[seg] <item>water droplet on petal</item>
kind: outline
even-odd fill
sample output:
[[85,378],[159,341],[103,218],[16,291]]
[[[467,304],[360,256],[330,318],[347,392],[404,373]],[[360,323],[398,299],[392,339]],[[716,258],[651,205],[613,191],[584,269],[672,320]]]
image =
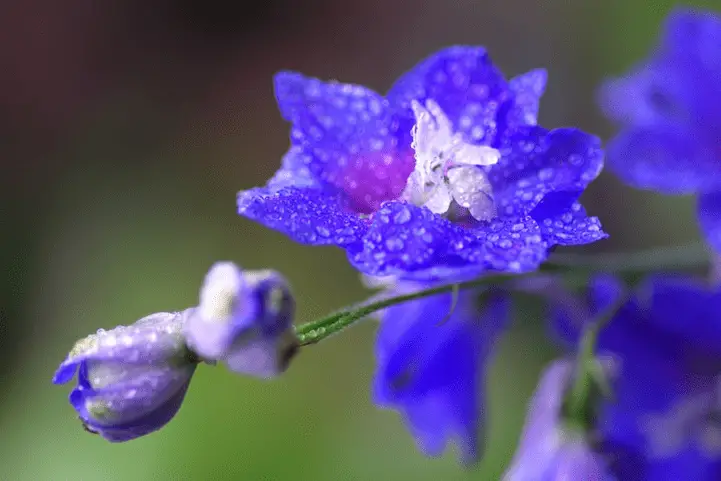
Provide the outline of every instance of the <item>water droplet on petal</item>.
[[411,215],[410,211],[407,207],[403,206],[395,215],[394,218],[394,222],[397,224],[404,224],[411,220]]
[[386,240],[385,244],[389,251],[393,252],[402,250],[404,247],[404,243],[401,239],[397,238],[390,238]]

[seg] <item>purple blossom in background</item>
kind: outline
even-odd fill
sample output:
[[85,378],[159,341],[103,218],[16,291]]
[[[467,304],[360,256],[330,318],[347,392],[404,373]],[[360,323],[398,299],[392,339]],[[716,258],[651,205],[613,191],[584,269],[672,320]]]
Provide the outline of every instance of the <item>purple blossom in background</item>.
[[184,331],[190,347],[205,360],[224,362],[232,371],[257,377],[268,378],[276,376],[284,371],[298,347],[292,324],[295,307],[295,303],[287,283],[281,275],[273,271],[243,271],[232,262],[219,262],[210,269],[201,288],[199,306],[186,311],[187,320]]
[[560,360],[554,362],[546,369],[532,398],[520,445],[508,471],[504,474],[503,481],[565,481],[569,480],[588,481],[612,481],[616,479],[610,472],[602,456],[591,448],[584,433],[565,425],[561,415],[564,398],[573,380],[573,371],[575,367],[572,361]]
[[677,9],[668,18],[659,44],[649,57],[625,77],[608,82],[601,90],[601,104],[608,116],[622,125],[623,129],[610,143],[608,149],[609,166],[622,179],[634,187],[653,190],[666,194],[693,194],[698,196],[698,215],[701,228],[709,244],[721,253],[721,115],[721,17],[711,13]]
[[109,331],[102,330],[77,342],[54,376],[53,383],[60,384],[70,381],[78,370],[78,382],[70,396],[70,402],[88,431],[96,433],[113,442],[127,441],[150,433],[163,427],[178,411],[198,362],[187,348],[182,333],[183,314],[179,313],[158,313],[143,318],[130,326],[121,326]]
[[[376,346],[377,369],[374,381],[374,401],[381,406],[399,410],[403,415],[421,450],[428,455],[440,455],[449,440],[456,439],[463,463],[476,461],[480,453],[479,430],[485,416],[484,392],[487,365],[495,342],[507,324],[509,307],[507,298],[494,296],[482,305],[479,291],[465,290],[460,292],[454,309],[451,294],[439,295],[393,306],[383,311]],[[394,294],[408,293],[422,286],[407,286],[395,289]]]
[[[693,279],[657,276],[647,280],[632,299],[622,307],[600,335],[599,350],[611,353],[621,362],[613,389],[614,397],[602,406],[598,426],[605,452],[619,478],[625,480],[676,481],[682,479],[704,481],[721,480],[721,288],[713,288]],[[595,283],[589,296],[593,309],[597,311],[619,291],[619,282],[607,277]],[[578,336],[566,315],[558,321],[567,340]]]
[[297,242],[316,245],[336,245],[345,249],[352,264],[365,274],[429,280],[454,275],[476,275],[487,271],[522,272],[536,269],[552,246],[586,244],[606,237],[597,219],[587,215],[577,199],[602,168],[603,156],[598,139],[575,129],[547,130],[536,125],[538,105],[546,84],[545,70],[534,70],[506,82],[483,48],[459,46],[441,50],[401,77],[384,97],[362,86],[322,81],[285,71],[275,77],[275,92],[282,116],[292,124],[291,144],[280,169],[266,186],[238,193],[239,213],[290,236]]

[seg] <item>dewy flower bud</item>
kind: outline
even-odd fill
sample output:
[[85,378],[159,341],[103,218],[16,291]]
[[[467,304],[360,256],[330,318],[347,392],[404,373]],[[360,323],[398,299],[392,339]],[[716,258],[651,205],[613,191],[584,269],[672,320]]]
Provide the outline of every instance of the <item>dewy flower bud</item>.
[[598,453],[593,451],[586,438],[586,434],[578,430],[565,427],[562,418],[562,410],[564,398],[571,383],[574,366],[572,362],[565,360],[560,360],[552,363],[542,376],[537,389],[532,398],[526,423],[522,436],[521,443],[508,471],[504,474],[503,481],[559,481],[563,480],[612,481],[616,479],[611,473]]
[[54,376],[53,383],[61,384],[71,381],[78,369],[78,383],[70,395],[70,402],[77,412],[86,430],[96,433],[113,442],[127,441],[150,433],[163,427],[178,411],[198,361],[187,348],[182,333],[182,325],[184,317],[181,313],[156,313],[141,319],[131,326],[120,326],[109,331],[101,330],[77,342]]
[[263,378],[273,377],[285,371],[290,360],[297,351],[298,341],[292,325],[295,303],[287,283],[281,275],[269,270],[244,272],[232,262],[222,262],[214,265],[208,273],[201,289],[199,307],[188,311],[188,320],[185,326],[185,333],[191,349],[204,359],[225,362],[230,369],[236,372]]

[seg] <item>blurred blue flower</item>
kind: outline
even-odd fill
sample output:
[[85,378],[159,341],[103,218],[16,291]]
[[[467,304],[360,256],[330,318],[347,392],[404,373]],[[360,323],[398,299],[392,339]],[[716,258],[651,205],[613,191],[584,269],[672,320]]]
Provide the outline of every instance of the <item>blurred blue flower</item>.
[[[664,276],[648,278],[632,299],[621,308],[599,337],[599,350],[610,353],[621,362],[614,384],[614,398],[603,405],[598,422],[598,429],[603,441],[603,448],[619,478],[625,480],[670,480],[691,479],[700,481],[721,479],[721,316],[721,288],[714,288],[692,279]],[[597,284],[590,296],[592,308],[597,310],[618,292],[609,277]],[[568,322],[562,322],[567,340],[579,335]]]
[[587,434],[565,425],[562,415],[562,410],[564,399],[573,379],[574,363],[567,360],[559,360],[554,362],[546,369],[532,398],[520,445],[508,471],[504,474],[503,481],[564,481],[568,480],[599,481],[612,481],[616,479],[610,472],[602,456],[593,450],[587,440]]
[[275,76],[275,93],[283,117],[291,123],[291,147],[283,159],[281,168],[266,186],[238,193],[239,213],[282,232],[298,242],[317,245],[336,245],[345,249],[352,264],[365,274],[380,276],[393,275],[419,280],[430,280],[452,274],[479,274],[486,271],[521,272],[535,269],[546,257],[550,246],[592,243],[606,236],[596,218],[588,217],[577,198],[602,169],[603,155],[598,139],[575,129],[547,130],[536,125],[538,105],[546,84],[545,70],[534,70],[506,82],[483,48],[456,46],[438,52],[401,77],[384,97],[362,86],[322,81],[286,71]]
[[205,360],[223,362],[234,372],[265,378],[273,377],[283,372],[287,367],[298,346],[293,326],[295,303],[287,283],[281,275],[273,271],[243,271],[232,262],[218,262],[210,269],[201,288],[199,306],[186,311],[187,320],[184,329],[188,344],[195,353]]
[[88,431],[99,434],[113,442],[127,441],[150,433],[163,427],[178,411],[198,361],[187,348],[182,333],[183,314],[179,313],[157,313],[141,319],[131,326],[121,326],[109,331],[102,330],[77,342],[54,376],[53,383],[60,384],[70,381],[78,370],[78,383],[70,395],[70,402]]
[[624,181],[638,188],[654,190],[666,194],[698,194],[698,219],[707,240],[716,250],[721,251],[721,143],[718,136],[721,128],[721,17],[708,12],[677,9],[667,19],[660,43],[648,58],[625,77],[608,82],[601,90],[600,101],[607,115],[624,127],[608,146],[609,165]]
[[[508,322],[508,299],[494,295],[483,307],[479,291],[465,290],[459,293],[455,307],[452,294],[433,296],[393,306],[381,313],[381,325],[376,344],[377,371],[374,380],[374,400],[381,407],[397,409],[402,412],[421,450],[428,455],[440,455],[449,440],[456,438],[462,462],[471,463],[479,457],[479,425],[483,425],[485,408],[483,392],[487,366],[494,344]],[[395,290],[395,294],[407,293],[420,287],[406,284]]]

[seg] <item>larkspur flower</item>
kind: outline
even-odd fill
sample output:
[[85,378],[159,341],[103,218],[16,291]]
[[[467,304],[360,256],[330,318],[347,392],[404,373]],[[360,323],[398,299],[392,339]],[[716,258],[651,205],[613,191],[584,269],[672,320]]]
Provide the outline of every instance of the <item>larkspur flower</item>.
[[198,361],[186,346],[182,333],[183,315],[179,313],[157,313],[141,319],[132,325],[118,327],[108,331],[101,330],[77,342],[56,373],[53,382],[59,384],[69,382],[78,370],[78,383],[70,395],[70,401],[87,431],[97,433],[112,442],[126,441],[148,434],[161,428],[178,412]]
[[287,283],[281,275],[273,271],[243,271],[232,262],[220,262],[211,267],[201,288],[199,306],[186,311],[187,319],[184,330],[190,347],[205,360],[224,362],[232,371],[263,378],[274,377],[285,371],[299,344],[292,325],[295,303]]
[[554,362],[546,369],[532,398],[526,423],[519,448],[508,470],[503,477],[503,481],[558,481],[573,480],[596,481],[612,481],[616,479],[611,473],[601,454],[595,451],[587,440],[587,435],[578,429],[566,425],[562,415],[562,409],[565,397],[573,379],[574,366],[572,361],[560,360]]
[[340,246],[345,249],[352,264],[365,274],[379,276],[394,275],[408,279],[429,280],[450,275],[480,274],[487,271],[522,272],[535,269],[546,257],[549,247],[590,243],[606,236],[596,218],[588,217],[577,198],[602,169],[603,156],[598,139],[575,129],[548,130],[536,125],[538,105],[546,84],[546,70],[534,70],[506,82],[483,48],[459,46],[441,50],[401,77],[384,97],[362,86],[322,81],[286,71],[275,76],[275,94],[283,117],[291,123],[291,147],[283,159],[282,166],[266,186],[238,193],[238,212],[305,244]]
[[[693,279],[664,276],[648,278],[632,298],[621,308],[599,337],[599,351],[611,353],[621,361],[614,384],[613,398],[603,405],[598,420],[598,429],[603,441],[603,448],[620,480],[675,481],[681,479],[691,479],[700,481],[721,479],[721,362],[721,288],[711,287]],[[594,309],[602,308],[620,289],[607,278],[596,284],[589,298]],[[565,320],[562,324],[566,339],[573,339],[573,330]]]
[[[508,299],[493,295],[484,306],[477,290],[460,291],[454,307],[451,294],[433,296],[391,307],[381,313],[381,325],[376,344],[377,371],[374,380],[374,400],[379,406],[399,410],[403,415],[421,450],[428,455],[440,455],[449,440],[456,440],[462,462],[469,463],[477,460],[480,450],[479,427],[483,425],[485,407],[483,391],[487,365],[495,342],[507,324],[508,312]],[[419,288],[405,283],[395,288],[396,295]]]
[[660,43],[647,60],[625,77],[610,81],[601,88],[600,101],[607,115],[622,125],[623,129],[610,143],[608,149],[609,166],[623,180],[633,186],[672,195],[694,194],[698,196],[697,211],[701,229],[710,245],[721,252],[721,122],[721,16],[705,12],[677,9],[668,17]]

